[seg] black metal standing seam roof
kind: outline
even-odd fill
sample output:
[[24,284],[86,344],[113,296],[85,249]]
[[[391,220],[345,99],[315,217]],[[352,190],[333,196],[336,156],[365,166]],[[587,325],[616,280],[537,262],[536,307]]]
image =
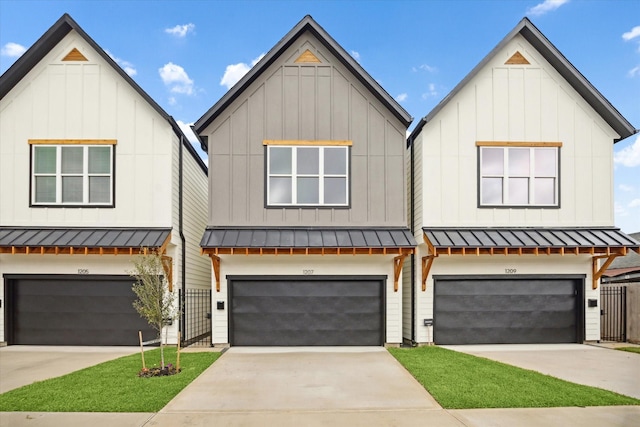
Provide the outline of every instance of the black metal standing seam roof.
[[[367,87],[376,98],[380,101],[405,125],[409,126],[413,119],[409,113],[374,79],[308,14],[274,46],[253,68],[200,118],[193,124],[194,132],[197,136],[201,132],[228,106],[299,37],[306,31],[310,31],[335,57]],[[207,147],[203,144],[203,150],[207,151]]]
[[424,227],[423,231],[427,239],[436,249],[443,248],[536,248],[544,247],[559,248],[594,247],[604,247],[617,248],[624,247],[638,251],[640,247],[640,243],[636,240],[615,228],[462,228],[436,228]]
[[0,247],[58,247],[63,248],[68,247],[107,248],[159,248],[164,244],[171,232],[171,228],[44,228],[22,227],[0,227]]
[[451,92],[422,119],[411,133],[407,140],[409,146],[421,131],[424,125],[431,120],[472,79],[477,75],[488,62],[518,34],[522,35],[558,72],[583,98],[620,136],[620,141],[639,132],[621,114],[570,62],[526,16],[516,26],[511,32],[507,34],[489,54],[458,83]]
[[413,248],[417,245],[413,236],[408,228],[390,228],[378,227],[346,228],[317,227],[311,228],[292,227],[286,228],[208,227],[205,232],[201,241],[201,248],[324,248]]

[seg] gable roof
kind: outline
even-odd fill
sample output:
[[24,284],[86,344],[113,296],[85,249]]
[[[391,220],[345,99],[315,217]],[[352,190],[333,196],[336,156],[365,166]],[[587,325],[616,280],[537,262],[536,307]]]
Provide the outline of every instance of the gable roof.
[[58,43],[72,31],[76,31],[135,91],[163,118],[170,124],[174,132],[206,174],[208,169],[180,128],[176,121],[153,100],[93,39],[73,20],[69,14],[65,13],[0,77],[0,100],[4,98]]
[[551,43],[529,19],[524,17],[516,26],[477,66],[432,110],[422,119],[411,133],[408,139],[408,147],[419,133],[425,124],[433,119],[435,115],[447,105],[449,101],[495,57],[518,33],[527,40],[556,70],[591,107],[620,135],[620,139],[613,142],[617,142],[633,135],[638,132],[598,90],[578,71],[556,47]]
[[[302,35],[308,31],[312,34],[381,102],[407,127],[413,119],[407,111],[390,95],[308,14],[274,46],[262,59],[194,124],[194,131],[197,135],[201,132],[254,81],[288,48]],[[202,148],[206,150],[205,143]]]

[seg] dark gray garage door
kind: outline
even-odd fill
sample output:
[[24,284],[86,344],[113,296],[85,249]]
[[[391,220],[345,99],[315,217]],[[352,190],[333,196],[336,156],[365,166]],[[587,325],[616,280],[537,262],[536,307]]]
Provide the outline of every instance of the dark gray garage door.
[[551,278],[535,278],[471,277],[457,278],[449,276],[448,278],[435,278],[434,325],[434,342],[440,344],[540,343],[574,343],[579,341],[582,328],[582,295],[583,279]]
[[384,315],[383,277],[336,278],[296,276],[297,277],[262,278],[250,277],[230,278],[230,344],[240,346],[304,346],[383,345]]
[[8,319],[7,326],[9,344],[36,345],[87,345],[91,346],[138,345],[138,330],[142,330],[144,339],[153,339],[157,335],[138,314],[132,306],[135,296],[131,289],[132,279],[127,276],[68,276],[64,277],[52,276],[48,278],[32,276],[28,278],[6,279]]

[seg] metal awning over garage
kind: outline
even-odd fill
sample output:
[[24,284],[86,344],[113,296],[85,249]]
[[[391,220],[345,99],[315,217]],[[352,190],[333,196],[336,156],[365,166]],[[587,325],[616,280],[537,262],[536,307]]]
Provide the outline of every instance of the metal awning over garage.
[[397,255],[394,259],[394,285],[396,292],[404,258],[414,252],[416,244],[415,240],[408,227],[211,227],[207,227],[201,241],[201,252],[211,257],[216,281],[216,290],[220,291],[220,255]]
[[[593,256],[593,289],[597,289],[597,282],[616,256],[626,255],[629,250],[640,251],[640,243],[616,228],[530,228],[526,227],[512,228],[439,228],[423,227],[424,239],[430,254],[422,259],[423,271],[423,290],[425,289],[426,279],[434,258],[443,255],[553,255],[584,254]],[[608,259],[598,269],[598,259]]]
[[163,253],[170,240],[171,228],[92,228],[70,227],[61,228],[35,227],[0,227],[0,253],[21,254],[114,254],[133,255],[153,250]]
[[331,228],[325,227],[303,228],[292,227],[286,228],[238,228],[208,227],[205,232],[201,242],[203,253],[224,254],[318,254],[322,255],[333,254],[407,254],[412,253],[416,243],[408,228]]

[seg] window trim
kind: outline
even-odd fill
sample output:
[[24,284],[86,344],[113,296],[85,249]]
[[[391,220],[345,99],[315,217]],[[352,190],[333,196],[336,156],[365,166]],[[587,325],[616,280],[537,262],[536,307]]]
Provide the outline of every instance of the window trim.
[[[29,155],[29,208],[115,208],[116,192],[116,150],[117,140],[58,140],[30,139],[28,142],[30,146]],[[49,146],[57,148],[67,146],[92,147],[111,146],[111,168],[110,179],[111,199],[110,203],[49,203],[35,203],[35,171],[34,167],[35,155],[35,148],[32,146]],[[83,172],[82,176],[88,180],[91,174]],[[57,151],[56,156],[56,162],[60,161],[59,156],[62,151]],[[62,171],[56,171],[56,179],[62,176]],[[87,162],[89,158],[85,159],[84,154],[88,155],[88,150],[83,153],[83,162]],[[98,174],[99,177],[104,174]]]
[[[476,141],[477,153],[477,171],[476,175],[477,183],[477,208],[486,209],[561,209],[561,151],[563,144],[562,142],[532,142],[510,141]],[[482,204],[482,159],[481,152],[483,147],[503,148],[505,151],[509,148],[527,148],[531,149],[540,148],[556,148],[556,190],[557,198],[556,203],[547,205],[543,204]]]
[[[302,208],[321,209],[351,209],[351,141],[335,141],[325,140],[319,141],[303,140],[264,140],[263,144],[265,148],[264,153],[264,208],[269,209],[285,209],[289,208],[296,209]],[[294,150],[298,148],[311,147],[317,147],[323,150],[326,148],[337,148],[344,147],[346,156],[346,171],[345,175],[346,181],[346,197],[345,204],[276,204],[270,203],[269,196],[270,172],[269,170],[270,146],[276,146],[279,148],[290,148]],[[292,200],[294,195],[293,193],[294,187],[293,182],[298,175],[294,174],[292,168]],[[326,176],[319,171],[318,175],[319,181]],[[292,156],[292,167],[294,160],[294,156]],[[319,189],[322,188],[319,183]]]

